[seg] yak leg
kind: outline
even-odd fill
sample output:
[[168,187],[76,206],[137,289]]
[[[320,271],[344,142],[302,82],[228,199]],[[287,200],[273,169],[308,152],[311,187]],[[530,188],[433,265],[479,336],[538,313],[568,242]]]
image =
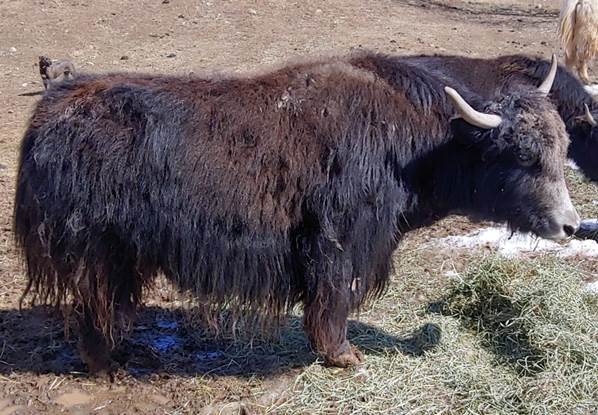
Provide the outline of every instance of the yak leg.
[[[100,257],[94,258],[93,266],[88,271],[82,281],[79,291],[80,295],[76,299],[79,330],[80,338],[79,347],[82,359],[86,363],[91,374],[106,374],[111,375],[118,366],[111,358],[110,354],[124,330],[128,329],[133,319],[140,298],[143,281],[142,275],[135,271],[134,259],[126,254],[126,250],[116,243],[111,243]],[[103,248],[97,248],[101,252]]]
[[107,375],[112,376],[112,374],[117,367],[115,363],[110,357],[111,348],[108,340],[103,332],[97,326],[95,321],[93,308],[86,305],[79,305],[77,312],[78,317],[79,341],[78,346],[81,358],[88,368],[90,375]]
[[327,363],[334,366],[343,367],[357,365],[363,361],[363,356],[361,352],[350,344],[346,337],[348,316],[351,310],[351,284],[352,268],[350,259],[346,258],[346,254],[340,251],[338,247],[328,241],[315,245],[316,249],[312,251],[312,262],[307,272],[307,291],[304,302],[304,327],[313,348],[318,354],[322,355]]
[[349,313],[349,309],[342,299],[333,297],[339,294],[332,291],[328,293],[322,293],[310,302],[305,305],[304,326],[313,349],[319,354],[323,356],[326,362],[331,365],[341,367],[347,367],[360,364],[363,360],[363,355],[359,350],[350,344],[346,338],[347,326],[347,318]]

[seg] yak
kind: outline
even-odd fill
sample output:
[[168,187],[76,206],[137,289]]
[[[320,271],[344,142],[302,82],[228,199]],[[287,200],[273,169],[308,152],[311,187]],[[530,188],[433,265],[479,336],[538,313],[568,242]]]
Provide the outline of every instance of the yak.
[[28,284],[24,293],[36,301],[71,310],[77,321],[80,353],[92,374],[114,371],[110,353],[132,320],[144,290],[160,272],[177,288],[192,295],[201,303],[277,318],[299,303],[303,306],[305,330],[312,346],[329,364],[344,367],[361,363],[363,355],[347,341],[347,318],[367,300],[382,294],[391,274],[391,257],[404,233],[455,213],[479,220],[507,222],[511,227],[553,239],[568,238],[580,224],[565,184],[564,168],[568,139],[562,120],[546,96],[552,82],[550,75],[540,88],[523,87],[487,101],[463,88],[460,94],[429,73],[399,63],[387,64],[380,55],[371,54],[371,65],[380,65],[378,72],[354,66],[346,57],[329,57],[297,62],[264,72],[232,76],[164,76],[133,74],[82,75],[49,89],[35,107],[21,144],[14,208],[14,231],[27,268]]
[[558,37],[564,52],[566,64],[569,69],[578,73],[580,79],[586,84],[590,83],[588,72],[588,63],[595,57],[598,52],[598,1],[594,0],[562,0],[559,22],[559,30]]
[[[508,93],[509,89],[522,85],[538,86],[549,72],[552,63],[544,59],[518,55],[510,55],[489,59],[444,55],[419,55],[415,56],[402,56],[401,61],[410,63],[443,77],[449,85],[462,85],[488,99],[497,94]],[[577,78],[564,67],[559,65],[550,96],[564,122],[571,141],[567,155],[577,164],[588,179],[598,183],[598,121],[598,105]]]

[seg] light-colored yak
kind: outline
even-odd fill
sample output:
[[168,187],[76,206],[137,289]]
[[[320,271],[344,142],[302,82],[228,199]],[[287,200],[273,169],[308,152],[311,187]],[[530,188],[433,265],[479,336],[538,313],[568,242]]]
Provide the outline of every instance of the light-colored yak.
[[581,80],[585,83],[589,83],[588,68],[588,62],[593,59],[598,51],[598,0],[562,0],[560,16],[559,39],[564,50],[566,65],[572,70],[577,72]]

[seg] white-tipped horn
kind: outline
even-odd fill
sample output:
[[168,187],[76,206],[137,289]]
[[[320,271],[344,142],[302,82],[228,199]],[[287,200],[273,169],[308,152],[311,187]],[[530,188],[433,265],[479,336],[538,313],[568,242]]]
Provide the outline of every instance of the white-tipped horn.
[[598,123],[593,116],[587,104],[584,104],[585,110],[585,118],[588,123],[593,127],[597,127]]
[[452,101],[455,107],[463,119],[470,124],[485,129],[490,129],[498,127],[502,123],[502,119],[499,115],[493,114],[488,114],[480,112],[471,107],[460,95],[457,91],[449,87],[444,87],[445,91]]
[[553,54],[552,59],[551,66],[548,74],[542,83],[538,88],[538,90],[542,95],[548,96],[553,85],[556,75],[558,67],[558,62],[555,54]]

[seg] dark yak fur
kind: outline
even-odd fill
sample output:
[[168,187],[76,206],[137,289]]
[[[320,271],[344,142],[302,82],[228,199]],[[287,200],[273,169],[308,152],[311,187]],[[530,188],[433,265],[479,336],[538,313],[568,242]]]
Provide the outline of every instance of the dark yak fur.
[[[528,227],[530,211],[517,208],[523,197],[528,205],[542,205],[541,196],[530,193],[545,176],[555,180],[562,176],[567,134],[548,101],[525,91],[496,103],[484,103],[471,94],[464,94],[476,107],[504,112],[504,127],[484,131],[452,118],[454,111],[439,80],[406,64],[386,68],[393,81],[348,63],[346,58],[330,58],[287,66],[269,73],[237,78],[195,78],[117,74],[79,77],[47,91],[35,109],[22,142],[15,205],[14,230],[27,265],[30,292],[41,302],[62,306],[72,304],[79,321],[82,353],[92,372],[109,366],[108,350],[113,346],[113,333],[130,320],[145,288],[160,270],[179,289],[190,292],[202,302],[279,316],[300,301],[304,304],[306,330],[314,348],[333,364],[348,365],[359,359],[346,340],[347,316],[367,299],[382,294],[390,275],[392,254],[403,232],[432,222],[452,212],[509,222],[515,227]],[[536,140],[529,146],[513,121],[520,111],[540,114]],[[534,169],[518,167],[514,154],[524,148],[541,160]],[[363,55],[364,67],[386,62],[382,55]],[[540,227],[541,214],[531,224]],[[496,197],[500,192],[511,205]]]
[[[405,61],[420,65],[424,68],[442,73],[456,80],[458,85],[465,85],[471,90],[489,99],[498,94],[507,94],[509,89],[520,84],[539,86],[549,70],[550,62],[544,59],[518,55],[503,56],[492,59],[480,59],[457,56],[445,56],[441,55],[431,56],[402,56]],[[571,140],[568,152],[569,157],[577,164],[585,175],[593,181],[598,182],[598,127],[593,127],[584,119],[585,109],[584,104],[588,105],[594,118],[598,119],[598,105],[584,88],[583,84],[563,66],[559,65],[556,78],[551,91],[550,96],[565,124]]]

